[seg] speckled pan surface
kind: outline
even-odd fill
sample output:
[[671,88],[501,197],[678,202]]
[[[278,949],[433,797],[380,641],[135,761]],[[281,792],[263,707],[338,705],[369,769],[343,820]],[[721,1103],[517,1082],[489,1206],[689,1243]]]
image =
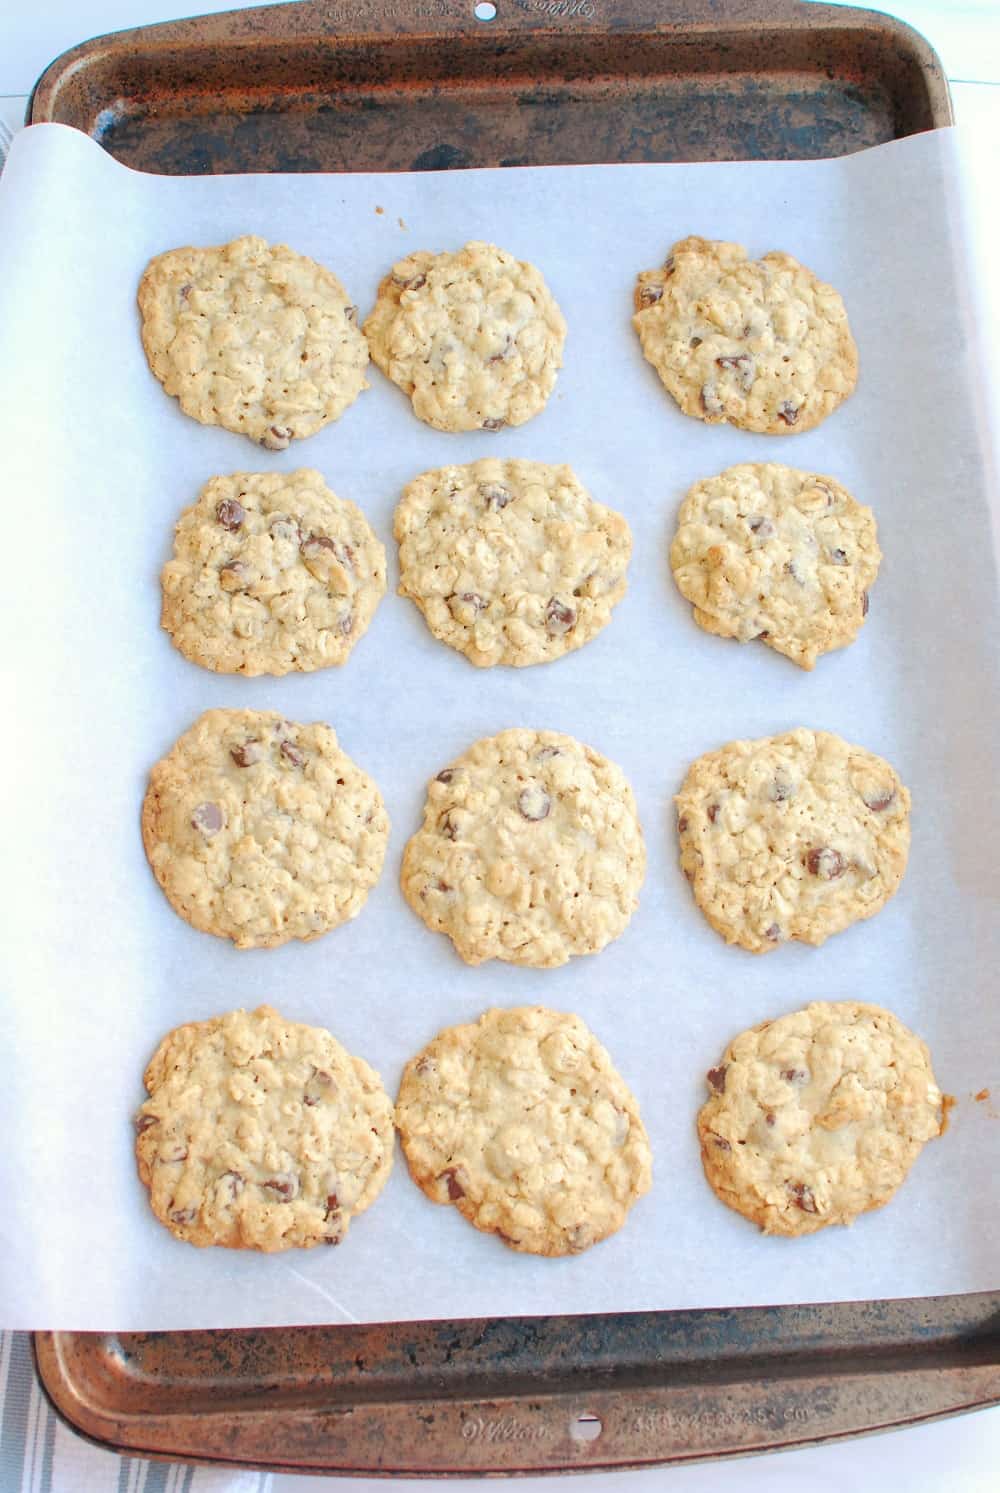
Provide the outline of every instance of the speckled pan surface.
[[[435,0],[413,7],[380,0],[344,0],[334,9],[320,0],[150,26],[85,43],[52,63],[35,88],[28,119],[67,123],[98,139],[114,155],[136,169],[182,175],[235,171],[434,170],[459,167],[567,163],[819,158],[835,156],[953,122],[949,97],[939,60],[924,40],[898,20],[868,11],[785,0],[730,0],[723,10],[712,0],[689,0],[678,23],[660,0],[511,0],[488,25],[474,21],[472,0]],[[580,94],[576,78],[602,77],[601,90]]]

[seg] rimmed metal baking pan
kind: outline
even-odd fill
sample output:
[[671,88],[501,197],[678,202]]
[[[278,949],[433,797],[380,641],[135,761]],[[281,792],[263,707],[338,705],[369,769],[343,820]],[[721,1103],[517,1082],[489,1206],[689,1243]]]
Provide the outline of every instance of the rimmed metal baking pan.
[[[164,173],[397,169],[588,162],[824,157],[837,155],[952,122],[947,86],[932,50],[903,24],[874,13],[778,0],[706,0],[672,5],[651,0],[498,0],[495,19],[478,21],[471,0],[321,0],[149,27],[87,42],[51,64],[35,88],[27,118],[81,128],[130,167]],[[903,1425],[1000,1401],[1000,1294],[923,1300],[735,1310],[218,1332],[36,1335],[38,1372],[57,1409],[82,1433],[126,1453],[313,1471],[439,1475],[639,1466],[761,1451]]]
[[456,1475],[628,1467],[741,1455],[902,1426],[1000,1401],[1000,1294],[817,1306],[245,1331],[100,1335],[63,1333],[35,1335],[38,1372],[57,1409],[82,1433],[125,1453],[303,1471]]
[[947,86],[933,51],[913,30],[883,14],[789,0],[497,0],[494,20],[477,21],[475,0],[317,0],[143,28],[87,42],[54,62],[39,80],[29,106],[28,122],[59,121],[82,129],[130,167],[171,174],[219,172],[436,169],[452,167],[573,163],[811,158],[836,156],[952,122]]

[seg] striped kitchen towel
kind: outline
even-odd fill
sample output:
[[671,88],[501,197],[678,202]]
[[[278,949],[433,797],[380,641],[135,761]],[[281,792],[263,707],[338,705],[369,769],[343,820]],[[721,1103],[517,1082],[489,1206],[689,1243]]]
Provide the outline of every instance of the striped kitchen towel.
[[0,1493],[273,1493],[273,1475],[254,1471],[205,1468],[119,1456],[95,1446],[72,1432],[53,1412],[35,1375],[29,1334],[4,1332],[0,1336]]

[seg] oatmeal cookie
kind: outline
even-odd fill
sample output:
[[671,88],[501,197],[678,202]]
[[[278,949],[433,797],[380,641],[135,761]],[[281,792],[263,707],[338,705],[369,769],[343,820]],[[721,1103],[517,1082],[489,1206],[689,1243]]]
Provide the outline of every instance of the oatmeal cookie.
[[194,662],[218,672],[279,675],[343,664],[366,629],[386,588],[386,553],[359,508],[329,491],[318,471],[304,469],[291,473],[236,473],[212,478],[176,524],[174,556],[163,568],[161,623],[180,652]]
[[802,729],[753,741],[734,741],[694,762],[676,799],[682,871],[692,883],[695,900],[712,926],[727,940],[755,953],[770,952],[789,939],[816,945],[855,922],[874,916],[897,891],[906,867],[910,841],[910,795],[891,766],[881,758],[830,733]]
[[375,1200],[388,1178],[393,1161],[394,1111],[377,1073],[362,1059],[350,1056],[327,1030],[284,1020],[271,1006],[248,1012],[241,1010],[174,1029],[162,1040],[144,1075],[149,1096],[136,1117],[136,1151],[139,1173],[156,1217],[178,1238],[202,1247],[212,1245],[268,1252],[342,1242],[351,1220]]
[[762,434],[787,435],[815,428],[853,392],[857,379],[857,352],[841,296],[790,255],[773,251],[752,262],[741,245],[690,237],[675,244],[662,269],[642,272],[638,277],[633,320],[645,356],[683,412],[709,423],[727,423]]
[[579,1017],[536,1007],[488,1010],[476,1023],[445,1029],[405,1067],[395,1115],[411,1177],[433,1202],[452,1205],[480,1231],[495,1233],[514,1250],[549,1256],[578,1253],[620,1229],[632,1204],[650,1189],[651,1151],[636,1101],[603,1048]]
[[934,1078],[928,1048],[889,1011],[859,1002],[816,1003],[786,1016],[760,1024],[737,1037],[707,1076],[710,1097],[698,1115],[698,1130],[706,1178],[721,1200],[769,1233],[795,1237],[832,1224],[849,1224],[861,1213],[885,1205],[901,1185],[926,1142],[942,1133],[943,1098]]
[[367,344],[357,324],[357,310],[338,278],[327,268],[283,245],[269,245],[263,238],[248,235],[221,246],[176,248],[154,258],[143,273],[138,292],[143,347],[152,372],[187,415],[204,424],[222,426],[275,451],[287,448],[292,440],[309,436],[340,417],[366,386]]
[[541,969],[566,963],[571,956],[595,953],[623,932],[636,908],[647,860],[632,789],[619,768],[592,748],[557,732],[513,729],[477,742],[429,783],[423,826],[409,841],[403,857],[401,884],[410,906],[432,930],[446,932],[464,961],[475,965],[493,958]]
[[818,655],[853,642],[868,612],[868,593],[876,577],[881,557],[872,510],[861,505],[834,479],[770,463],[738,465],[692,486],[681,507],[669,558],[676,585],[693,607],[695,621],[706,631],[743,642],[758,638],[805,669],[813,669]]
[[397,263],[379,286],[375,307],[363,326],[374,362],[411,399],[415,415],[441,431],[495,430],[522,424],[545,408],[561,364],[566,330],[564,319],[539,270],[491,244],[471,241],[456,253],[418,251]]
[[325,724],[298,725],[273,712],[221,708],[204,713],[152,769],[142,811],[143,844],[152,870],[174,909],[196,929],[232,939],[238,949],[275,947],[291,939],[313,939],[357,915],[382,870],[389,830],[388,816],[376,785],[338,746],[335,732]]
[[423,613],[432,633],[481,667],[503,664],[522,666],[549,661],[582,646],[605,627],[627,588],[626,571],[632,546],[630,527],[621,515],[593,500],[570,467],[525,460],[484,459],[465,466],[451,466],[424,473],[408,485],[396,510],[395,532],[400,554],[400,594],[411,597]]

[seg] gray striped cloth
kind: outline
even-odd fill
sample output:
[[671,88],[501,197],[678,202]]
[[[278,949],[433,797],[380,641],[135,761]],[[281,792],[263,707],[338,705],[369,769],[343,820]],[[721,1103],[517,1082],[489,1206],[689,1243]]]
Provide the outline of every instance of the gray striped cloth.
[[0,1493],[273,1493],[273,1475],[253,1471],[203,1468],[119,1456],[91,1444],[72,1432],[53,1412],[35,1375],[29,1334],[5,1332],[0,1333]]

